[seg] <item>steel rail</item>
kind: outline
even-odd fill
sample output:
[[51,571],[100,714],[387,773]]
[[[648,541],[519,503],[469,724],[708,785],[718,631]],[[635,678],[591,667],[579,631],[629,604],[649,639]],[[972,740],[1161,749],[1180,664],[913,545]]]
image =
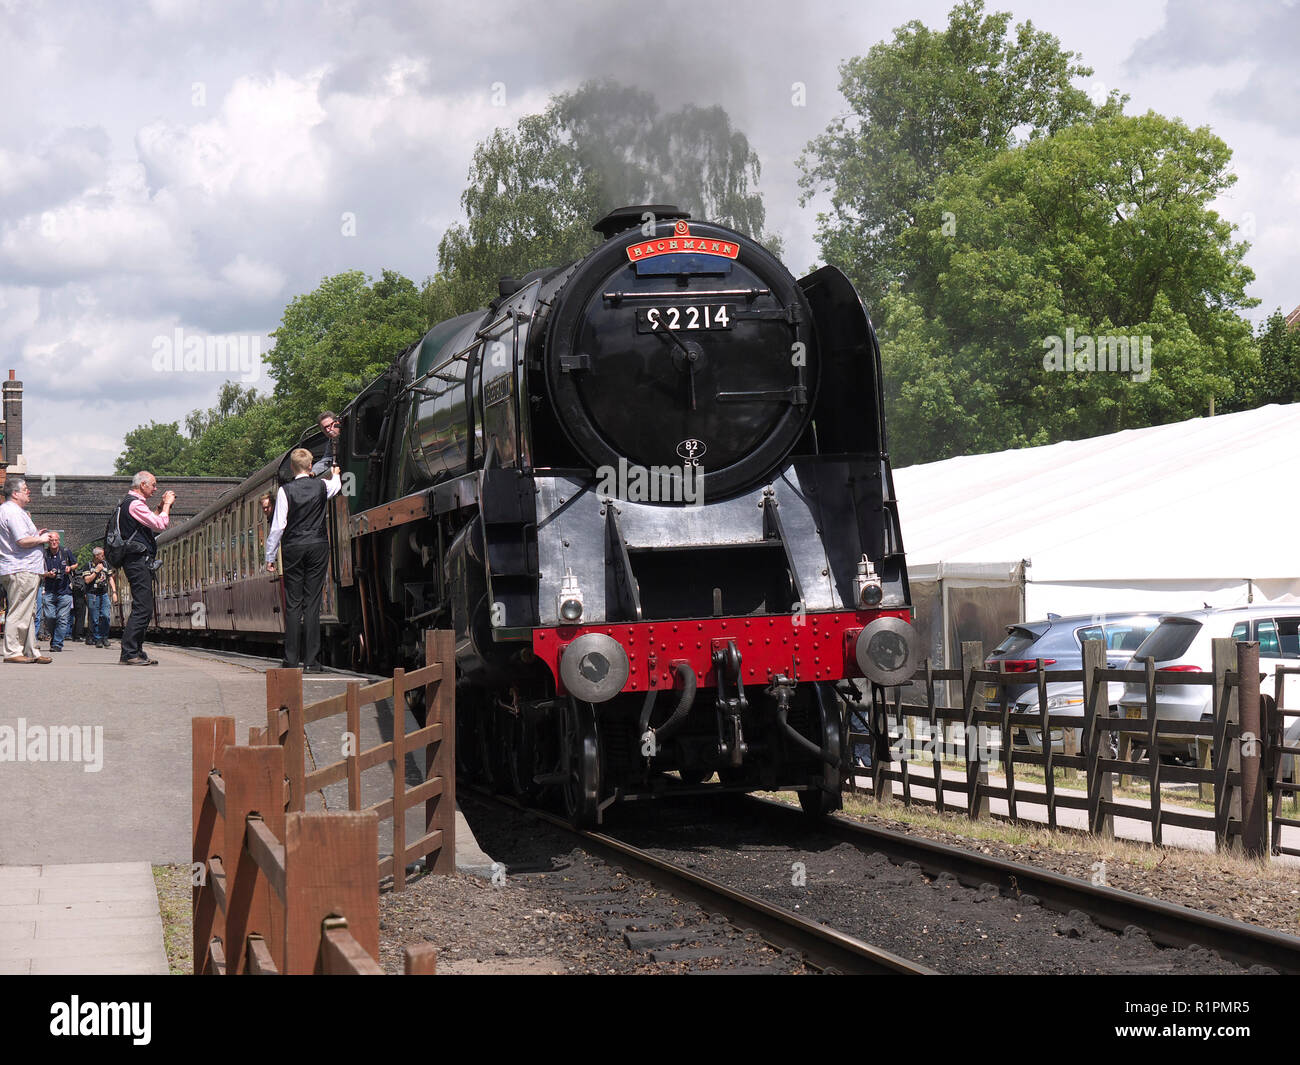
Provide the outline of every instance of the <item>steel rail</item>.
[[937,975],[936,971],[854,937],[824,926],[632,846],[600,832],[575,829],[567,820],[545,811],[524,806],[514,800],[473,788],[473,794],[519,811],[581,838],[585,849],[641,878],[671,890],[674,895],[692,900],[706,910],[724,915],[736,927],[755,929],[771,947],[797,950],[810,965],[830,974]]
[[[932,876],[946,871],[968,887],[991,883],[1006,891],[1037,896],[1045,907],[1061,912],[1079,909],[1104,928],[1119,932],[1131,925],[1141,928],[1158,944],[1180,948],[1196,945],[1217,952],[1222,958],[1246,966],[1263,965],[1285,974],[1300,973],[1300,937],[1107,886],[1096,885],[1072,877],[836,816],[824,819],[816,829],[863,849],[878,851],[900,862],[914,862]],[[808,830],[808,820],[801,811],[781,802],[750,795],[745,800],[762,808],[769,817],[788,820]]]

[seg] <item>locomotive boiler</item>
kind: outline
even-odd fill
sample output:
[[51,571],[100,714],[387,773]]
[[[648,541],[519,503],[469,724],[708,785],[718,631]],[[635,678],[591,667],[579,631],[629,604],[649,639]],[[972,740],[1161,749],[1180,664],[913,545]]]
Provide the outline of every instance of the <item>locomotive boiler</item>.
[[489,308],[436,325],[344,410],[341,462],[357,490],[335,500],[329,622],[336,656],[375,668],[418,663],[423,628],[449,626],[456,636],[458,752],[469,772],[527,797],[557,793],[573,822],[594,823],[611,803],[691,789],[793,789],[813,814],[838,807],[845,754],[844,715],[911,677],[915,657],[907,577],[887,449],[879,352],[870,320],[846,275],[828,266],[797,281],[775,257],[748,237],[662,204],[617,209],[595,225],[603,241],[580,261],[503,280]]

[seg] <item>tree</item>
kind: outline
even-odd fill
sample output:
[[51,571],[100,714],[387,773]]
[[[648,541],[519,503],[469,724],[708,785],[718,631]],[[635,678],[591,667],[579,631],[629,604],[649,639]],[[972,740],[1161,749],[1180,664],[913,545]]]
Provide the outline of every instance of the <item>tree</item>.
[[870,302],[911,275],[902,244],[904,235],[917,224],[919,207],[932,201],[936,181],[1023,141],[1049,136],[1084,118],[1118,111],[1124,100],[1113,96],[1100,111],[1071,80],[1092,75],[1092,69],[1075,63],[1076,53],[1062,50],[1057,38],[1024,22],[1009,36],[1010,13],[983,14],[982,0],[966,0],[952,9],[946,30],[933,31],[915,19],[896,29],[892,42],[876,44],[866,55],[842,63],[840,88],[851,110],[810,143],[800,161],[805,204],[818,193],[830,192],[831,211],[819,214],[817,239],[825,261],[843,267]]
[[350,271],[324,279],[314,292],[295,297],[285,309],[280,325],[272,334],[276,347],[265,358],[275,382],[268,433],[278,446],[289,446],[323,409],[344,407],[356,394],[424,333],[428,325],[420,294],[411,280],[387,269],[374,283],[361,271]]
[[192,444],[191,466],[195,476],[247,476],[270,461],[295,441],[286,439],[274,404],[270,400],[262,399],[238,413],[208,425]]
[[1257,391],[1250,397],[1253,405],[1296,402],[1300,399],[1300,330],[1288,328],[1285,316],[1279,308],[1264,323],[1257,336],[1260,370],[1257,381]]
[[468,222],[449,228],[439,245],[439,274],[423,289],[426,306],[463,314],[494,298],[500,276],[520,276],[539,267],[562,265],[586,254],[600,239],[592,231],[592,224],[614,207],[639,203],[672,203],[701,217],[727,225],[780,248],[774,237],[763,234],[765,215],[760,194],[749,190],[761,167],[744,134],[734,128],[722,107],[690,107],[662,116],[651,94],[608,82],[587,83],[574,92],[554,97],[545,112],[523,117],[514,131],[499,129],[477,146],[461,200]]
[[147,426],[139,426],[125,434],[124,447],[115,464],[115,475],[133,475],[142,470],[148,470],[156,475],[189,476],[190,442],[179,432],[179,423],[158,423],[151,420]]
[[194,410],[186,417],[186,429],[191,440],[197,440],[208,430],[230,418],[240,416],[261,398],[254,387],[243,389],[236,381],[227,381],[222,384],[216,405],[206,411]]
[[[892,426],[934,426],[894,440],[897,461],[908,462],[1082,437],[1195,416],[1235,392],[1234,377],[1253,377],[1256,354],[1249,325],[1238,312],[1256,303],[1244,293],[1254,274],[1241,262],[1247,246],[1233,241],[1233,227],[1207,206],[1236,179],[1228,169],[1231,152],[1212,132],[1151,113],[1138,117],[1108,115],[1008,150],[936,182],[933,199],[917,209],[918,225],[904,240],[905,257],[927,266],[883,303],[884,357]],[[1117,368],[1080,369],[1108,362],[1113,352]]]

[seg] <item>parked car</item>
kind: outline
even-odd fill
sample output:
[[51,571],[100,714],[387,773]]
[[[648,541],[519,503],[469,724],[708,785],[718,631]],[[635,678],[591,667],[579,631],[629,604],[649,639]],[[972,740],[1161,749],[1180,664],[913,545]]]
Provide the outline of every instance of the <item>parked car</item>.
[[[1128,668],[1145,669],[1145,659],[1154,659],[1155,669],[1208,673],[1212,671],[1212,640],[1225,637],[1240,641],[1257,640],[1260,645],[1261,694],[1277,702],[1275,667],[1279,665],[1300,665],[1300,605],[1276,605],[1200,610],[1162,617],[1159,625],[1137,650]],[[1155,688],[1157,719],[1192,722],[1212,720],[1212,688],[1206,685],[1160,684]],[[1197,749],[1195,737],[1160,736],[1159,747],[1161,755],[1195,763]],[[1129,683],[1120,699],[1121,712],[1127,717],[1142,718],[1146,705],[1145,682]],[[1300,709],[1300,675],[1284,676],[1283,705],[1289,709]],[[1300,741],[1300,719],[1295,719],[1285,731],[1284,742],[1290,746]],[[1293,758],[1287,755],[1282,765],[1283,779],[1294,779]]]
[[[1028,675],[1024,684],[1001,686],[990,684],[986,692],[986,707],[1000,711],[1002,707],[1001,691],[1005,691],[1015,713],[1039,713],[1038,689],[1033,677],[1038,657],[1043,659],[1046,670],[1082,669],[1082,641],[1091,638],[1105,641],[1107,666],[1121,669],[1160,622],[1157,612],[1132,612],[1068,616],[1049,615],[1048,619],[1007,626],[1007,636],[986,660],[986,667]],[[1048,712],[1054,717],[1083,717],[1083,688],[1080,682],[1049,682],[1046,687]],[[1039,752],[1042,748],[1041,728],[1016,728],[1012,744]],[[1064,752],[1067,725],[1049,728],[1053,751]],[[1125,685],[1114,683],[1108,686],[1108,705],[1117,705]],[[1081,750],[1081,727],[1072,730],[1077,750]]]

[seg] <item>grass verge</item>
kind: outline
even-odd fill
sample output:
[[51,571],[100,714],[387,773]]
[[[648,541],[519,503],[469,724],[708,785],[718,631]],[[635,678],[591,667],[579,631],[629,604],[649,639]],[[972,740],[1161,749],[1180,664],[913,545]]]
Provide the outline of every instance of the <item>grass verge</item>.
[[152,869],[156,887],[163,927],[164,945],[171,975],[190,975],[193,970],[192,932],[192,889],[190,867],[179,865],[154,865]]

